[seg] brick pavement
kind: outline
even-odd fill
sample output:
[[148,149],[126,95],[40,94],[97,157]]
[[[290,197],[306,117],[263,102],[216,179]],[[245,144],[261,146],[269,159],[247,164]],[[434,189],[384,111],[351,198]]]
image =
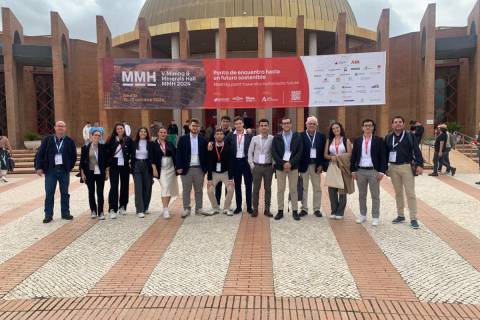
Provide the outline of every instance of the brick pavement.
[[0,185],[0,193],[8,190],[12,190],[13,188],[20,187],[28,183],[37,179],[39,177],[36,175],[30,175],[26,176],[18,177],[16,181],[11,181],[7,183]]

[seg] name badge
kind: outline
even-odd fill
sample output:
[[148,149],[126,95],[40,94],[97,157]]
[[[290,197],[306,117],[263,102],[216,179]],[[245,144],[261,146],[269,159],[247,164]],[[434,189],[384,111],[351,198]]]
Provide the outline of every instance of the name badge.
[[124,159],[123,157],[121,158],[116,158],[118,159],[117,161],[117,165],[120,166],[124,166]]
[[284,153],[283,160],[288,162],[289,160],[290,162],[291,152],[289,151],[287,151]]
[[265,164],[266,162],[266,155],[264,154],[260,154],[259,157],[258,162],[259,160],[259,164]]
[[62,165],[63,163],[63,159],[61,154],[59,153],[58,152],[55,156],[55,165]]
[[221,163],[216,163],[216,172],[221,172]]
[[316,148],[311,148],[310,151],[310,158],[315,158],[317,157],[317,153]]
[[197,155],[191,155],[191,165],[192,163],[196,165],[199,164],[199,156]]
[[100,169],[98,165],[95,165],[94,172],[95,175],[97,175],[101,174]]
[[395,151],[391,151],[389,154],[389,162],[393,162],[394,163],[396,162],[397,152]]

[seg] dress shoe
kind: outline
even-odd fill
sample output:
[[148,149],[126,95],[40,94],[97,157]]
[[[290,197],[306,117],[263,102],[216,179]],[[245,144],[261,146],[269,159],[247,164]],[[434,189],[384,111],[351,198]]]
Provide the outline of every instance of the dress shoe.
[[275,220],[279,220],[283,218],[283,210],[279,210],[275,217],[274,218]]
[[264,213],[265,216],[269,217],[273,217],[273,215],[270,211],[269,208],[265,208]]
[[456,168],[452,168],[451,171],[451,175],[454,176],[455,174],[457,169]]
[[293,219],[297,221],[301,220],[301,218],[300,214],[297,213],[297,211],[293,211]]
[[236,214],[238,214],[242,212],[242,209],[240,208],[236,208],[233,213]]
[[49,223],[54,219],[52,217],[47,217],[43,219],[43,223],[46,223],[44,224]]
[[253,214],[254,210],[251,208],[247,208],[247,212],[250,214]]
[[62,216],[62,219],[67,220],[73,220],[73,216],[69,214],[70,215]]
[[301,217],[307,216],[308,214],[309,213],[305,210],[301,210],[300,214],[298,215]]
[[480,181],[476,181],[478,182],[475,182],[475,184],[480,185]]
[[258,209],[253,209],[251,216],[253,217],[257,217],[258,215]]
[[315,216],[320,218],[321,217],[323,216],[320,210],[318,210],[314,212],[314,214]]
[[430,173],[429,176],[438,176],[438,173],[432,172],[434,173]]

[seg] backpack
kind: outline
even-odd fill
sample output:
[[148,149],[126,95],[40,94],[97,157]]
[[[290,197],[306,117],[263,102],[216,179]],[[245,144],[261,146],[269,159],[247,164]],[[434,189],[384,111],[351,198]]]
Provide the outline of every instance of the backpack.
[[448,131],[448,136],[447,147],[449,146],[450,148],[455,149],[456,145],[456,135],[449,132]]

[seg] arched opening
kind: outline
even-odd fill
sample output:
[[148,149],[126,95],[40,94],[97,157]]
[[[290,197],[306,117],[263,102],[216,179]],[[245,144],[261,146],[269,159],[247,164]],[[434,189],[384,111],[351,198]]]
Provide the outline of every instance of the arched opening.
[[66,37],[63,33],[61,41],[62,59],[65,67],[66,66],[68,65],[68,47]]
[[19,33],[17,32],[19,31],[15,31],[14,36],[14,44],[21,44],[21,38]]

